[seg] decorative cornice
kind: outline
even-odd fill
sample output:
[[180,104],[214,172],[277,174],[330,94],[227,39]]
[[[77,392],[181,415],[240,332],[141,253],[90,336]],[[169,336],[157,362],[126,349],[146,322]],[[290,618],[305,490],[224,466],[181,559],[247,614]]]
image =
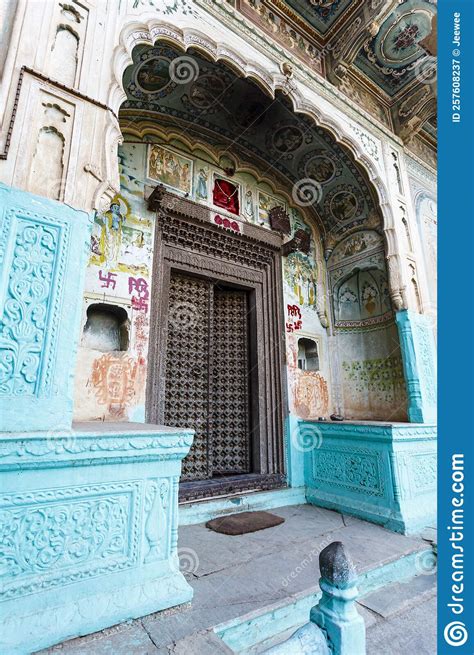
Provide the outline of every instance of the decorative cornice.
[[405,159],[407,168],[409,175],[421,180],[427,181],[432,187],[436,187],[437,179],[436,172],[427,164],[413,153],[409,153],[405,152]]
[[16,468],[45,468],[71,466],[76,466],[81,463],[89,465],[94,464],[115,463],[133,460],[148,461],[179,460],[185,457],[191,447],[194,432],[189,430],[173,433],[159,433],[131,434],[126,431],[105,433],[98,429],[96,434],[74,432],[74,430],[44,433],[40,436],[5,435],[0,442],[0,470]]
[[392,423],[373,423],[345,422],[331,423],[319,421],[311,421],[300,419],[299,424],[303,426],[310,425],[312,429],[316,429],[320,431],[322,438],[326,436],[360,439],[366,439],[368,443],[375,441],[403,441],[436,440],[437,434],[437,430],[434,424]]

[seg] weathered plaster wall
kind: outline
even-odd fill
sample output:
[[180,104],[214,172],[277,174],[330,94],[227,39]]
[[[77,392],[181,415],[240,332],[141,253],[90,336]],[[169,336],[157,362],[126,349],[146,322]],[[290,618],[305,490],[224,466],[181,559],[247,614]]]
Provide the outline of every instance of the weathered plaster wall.
[[383,238],[374,230],[361,230],[341,241],[331,254],[328,260],[330,287],[333,303],[333,313],[335,337],[333,343],[333,365],[336,370],[338,391],[339,409],[347,419],[376,420],[406,420],[406,396],[400,348],[389,292]]
[[436,191],[436,177],[412,158],[407,158],[407,165],[409,177],[409,189],[416,219],[416,223],[413,227],[421,245],[421,252],[415,263],[422,269],[427,278],[427,292],[423,299],[423,312],[431,317],[434,329],[436,325],[437,291],[437,214]]
[[[89,262],[86,274],[85,299],[83,314],[83,337],[79,348],[76,378],[75,415],[77,419],[144,420],[146,375],[152,289],[151,284],[154,214],[147,210],[144,198],[146,184],[153,186],[163,180],[177,193],[189,193],[190,197],[214,209],[216,219],[238,225],[238,221],[248,221],[269,228],[268,209],[279,204],[288,210],[294,231],[303,228],[311,233],[311,248],[309,254],[291,253],[284,261],[284,284],[286,316],[287,357],[291,410],[298,415],[313,419],[328,414],[330,407],[329,363],[326,344],[327,336],[321,320],[327,325],[327,295],[324,288],[325,275],[319,235],[305,220],[300,209],[290,206],[287,194],[278,191],[267,181],[258,180],[257,172],[238,172],[231,180],[238,188],[240,216],[213,205],[212,194],[213,176],[222,176],[222,158],[207,147],[194,146],[175,139],[161,146],[126,142],[119,150],[121,192],[115,197],[110,210],[96,214],[92,231]],[[104,346],[100,349],[91,344],[86,330],[88,311],[99,303],[126,312],[129,334],[127,351]],[[301,371],[297,365],[298,340],[303,336],[318,342],[320,371]],[[169,167],[162,169],[166,159]]]
[[[135,420],[143,421],[145,417],[145,394],[150,308],[150,294],[153,241],[154,214],[148,211],[144,199],[145,167],[145,146],[129,145],[119,149],[121,191],[114,198],[109,210],[95,215],[92,231],[88,266],[86,271],[85,298],[82,323],[83,327],[83,336],[79,346],[75,395],[75,415],[77,419]],[[108,348],[106,343],[100,350],[89,343],[85,329],[89,310],[100,303],[112,309],[119,308],[126,313],[127,319],[124,329],[128,332],[126,350]]]
[[[121,78],[130,61],[133,47],[139,43],[150,44],[163,36],[182,47],[197,46],[211,57],[228,61],[245,76],[251,76],[272,94],[282,88],[298,110],[313,116],[318,124],[326,125],[354,154],[363,165],[376,186],[384,217],[389,263],[390,290],[397,308],[407,307],[417,310],[416,301],[407,292],[413,275],[418,276],[419,294],[424,301],[424,276],[416,261],[415,271],[404,265],[402,254],[403,227],[397,222],[396,193],[392,187],[393,152],[397,157],[402,186],[406,180],[405,157],[398,138],[385,126],[314,71],[300,63],[290,81],[281,73],[281,52],[266,41],[256,27],[243,25],[227,3],[185,0],[137,1],[107,4],[98,0],[72,1],[67,6],[59,2],[35,3],[20,0],[10,4],[14,10],[13,21],[6,26],[6,40],[13,44],[4,61],[0,95],[0,147],[5,155],[0,157],[0,181],[27,190],[35,189],[43,195],[62,200],[79,209],[107,209],[119,188],[117,157],[117,146],[121,138],[117,115],[125,96]],[[412,230],[416,224],[412,206],[406,206],[407,220]],[[401,198],[407,195],[408,185],[400,190]],[[284,56],[291,62],[294,56],[289,50]]]

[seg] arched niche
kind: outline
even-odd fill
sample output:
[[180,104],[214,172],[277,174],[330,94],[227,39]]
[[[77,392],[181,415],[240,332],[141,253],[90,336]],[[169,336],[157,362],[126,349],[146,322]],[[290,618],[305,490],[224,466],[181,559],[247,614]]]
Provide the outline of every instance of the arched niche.
[[406,403],[405,384],[397,330],[394,320],[394,313],[388,288],[388,279],[384,246],[382,236],[375,230],[359,230],[342,240],[332,252],[328,260],[328,270],[336,351],[333,364],[340,388],[341,402],[340,411],[347,418],[363,420],[406,420]]
[[434,317],[436,312],[437,300],[437,209],[435,197],[422,190],[417,196],[415,201],[417,222],[425,267],[427,273],[429,294],[430,298],[430,314]]
[[83,330],[82,347],[103,352],[126,351],[129,345],[129,330],[130,324],[126,310],[122,307],[117,306],[105,303],[92,303],[87,308],[87,318]]

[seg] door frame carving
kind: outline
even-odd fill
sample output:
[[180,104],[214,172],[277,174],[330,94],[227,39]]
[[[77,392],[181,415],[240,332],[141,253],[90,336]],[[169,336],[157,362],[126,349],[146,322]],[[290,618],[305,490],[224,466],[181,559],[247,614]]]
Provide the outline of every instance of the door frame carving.
[[155,188],[150,197],[149,207],[156,211],[149,352],[146,413],[148,422],[164,424],[169,290],[171,270],[199,276],[248,291],[255,325],[255,334],[251,334],[250,353],[254,352],[255,361],[251,363],[250,383],[253,390],[250,405],[250,430],[252,437],[252,456],[254,471],[249,476],[236,476],[235,483],[229,478],[224,479],[219,487],[214,480],[182,483],[181,487],[186,487],[185,498],[202,497],[239,490],[277,488],[285,485],[284,420],[287,413],[287,401],[284,353],[285,349],[281,255],[282,237],[277,233],[249,224],[239,222],[239,232],[224,228],[214,223],[214,211],[160,188],[159,194]]

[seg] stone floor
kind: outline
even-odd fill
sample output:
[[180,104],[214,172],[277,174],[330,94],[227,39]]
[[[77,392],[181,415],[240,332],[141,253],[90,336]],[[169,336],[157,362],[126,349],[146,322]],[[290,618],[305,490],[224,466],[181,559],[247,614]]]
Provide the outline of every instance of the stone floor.
[[[343,541],[360,574],[427,547],[427,541],[390,532],[378,526],[307,504],[271,510],[276,514],[285,518],[285,522],[273,528],[241,536],[228,536],[209,531],[204,524],[180,527],[179,548],[181,566],[195,593],[191,606],[158,613],[41,651],[42,655],[60,652],[66,655],[211,655],[232,652],[209,629],[218,624],[257,610],[295,594],[317,589],[319,551],[333,541]],[[361,611],[365,617],[368,630],[368,655],[408,655],[415,651],[420,655],[434,654],[435,617],[431,607],[434,602],[433,575],[422,575],[409,582],[380,590],[361,600]],[[411,602],[416,602],[416,610],[411,609]]]

